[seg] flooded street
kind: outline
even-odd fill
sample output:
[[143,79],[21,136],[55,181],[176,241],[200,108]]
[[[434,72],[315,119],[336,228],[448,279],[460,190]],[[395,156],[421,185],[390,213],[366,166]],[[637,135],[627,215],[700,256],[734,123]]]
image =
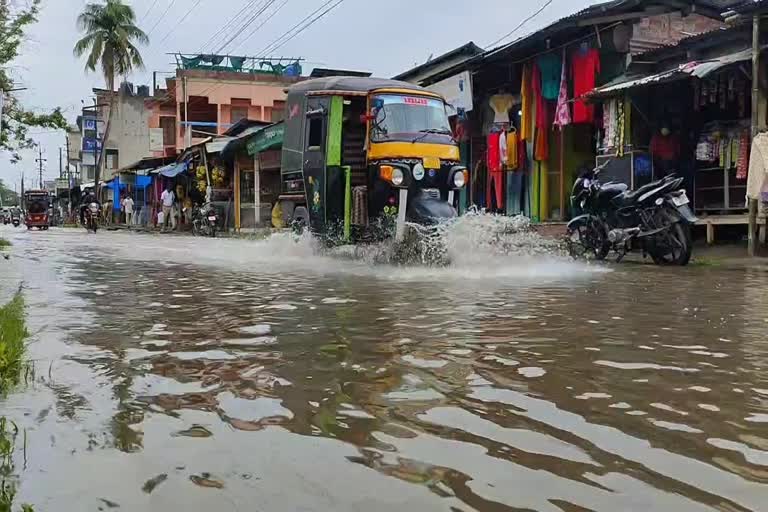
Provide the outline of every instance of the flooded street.
[[36,370],[33,381],[0,402],[0,410],[26,432],[24,446],[17,447],[18,503],[32,503],[38,510],[333,511],[513,511],[767,510],[768,477],[768,272],[707,266],[667,268],[633,264],[589,266],[547,255],[498,257],[455,245],[454,264],[444,268],[398,267],[314,255],[311,244],[285,236],[259,242],[68,230],[33,232],[1,228],[0,235],[13,241],[10,261],[0,260],[0,297],[3,302],[23,283],[31,338],[28,352]]

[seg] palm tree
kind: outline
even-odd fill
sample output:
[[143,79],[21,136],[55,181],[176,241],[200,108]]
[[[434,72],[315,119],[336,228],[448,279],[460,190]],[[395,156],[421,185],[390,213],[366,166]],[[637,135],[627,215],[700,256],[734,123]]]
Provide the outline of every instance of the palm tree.
[[[136,18],[133,8],[119,0],[105,0],[105,3],[88,3],[77,19],[78,29],[85,34],[74,46],[74,56],[81,57],[87,54],[85,67],[86,71],[95,71],[99,65],[110,94],[109,114],[103,139],[108,140],[114,108],[114,94],[116,78],[125,76],[135,69],[143,69],[144,63],[136,43],[147,45],[149,40],[147,35],[135,25]],[[98,185],[105,153],[102,149],[97,163],[94,182]]]

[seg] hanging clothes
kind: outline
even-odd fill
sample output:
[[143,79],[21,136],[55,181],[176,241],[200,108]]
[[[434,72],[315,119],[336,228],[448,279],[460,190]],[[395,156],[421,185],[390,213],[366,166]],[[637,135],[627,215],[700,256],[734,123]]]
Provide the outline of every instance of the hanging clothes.
[[527,171],[528,167],[528,158],[527,151],[528,153],[527,145],[526,141],[521,138],[518,138],[518,171]]
[[753,139],[748,168],[748,176],[746,198],[748,199],[761,200],[762,192],[765,184],[768,184],[768,144],[768,133],[760,133]]
[[507,135],[507,140],[506,144],[507,150],[507,168],[510,170],[516,170],[519,168],[518,151],[518,147],[519,143],[517,131],[513,127]]
[[561,75],[562,65],[562,60],[559,55],[552,53],[548,53],[540,56],[536,59],[536,65],[539,69],[541,74],[541,88],[544,99],[551,101],[557,100],[560,92],[562,73]]
[[737,166],[736,180],[746,180],[748,176],[749,160],[749,149],[750,134],[748,130],[744,130],[741,135]]
[[561,129],[571,123],[571,116],[568,101],[567,71],[566,66],[565,53],[563,59],[562,59],[560,84],[555,115],[554,125],[560,127]]
[[501,159],[499,149],[499,142],[500,132],[496,131],[489,134],[487,140],[487,167],[489,172],[501,171]]
[[594,110],[594,105],[588,103],[581,97],[595,88],[596,75],[600,72],[600,61],[599,52],[595,49],[589,49],[585,51],[581,50],[575,51],[572,56],[572,69],[574,96],[575,100],[574,104],[573,123],[577,124],[594,122],[595,117]]
[[533,141],[533,120],[532,111],[533,107],[531,85],[531,68],[530,64],[524,64],[522,73],[521,92],[522,113],[521,118],[520,139],[524,141]]
[[515,103],[515,97],[508,94],[498,94],[490,97],[489,104],[494,112],[494,123],[499,124],[510,124],[509,111]]
[[535,143],[534,160],[539,161],[548,159],[549,155],[548,138],[549,125],[548,116],[548,105],[543,97],[541,87],[541,74],[537,65],[534,65],[532,74],[531,87],[536,110],[535,135]]
[[502,167],[506,168],[508,164],[507,138],[506,133],[502,131],[499,135],[499,151]]

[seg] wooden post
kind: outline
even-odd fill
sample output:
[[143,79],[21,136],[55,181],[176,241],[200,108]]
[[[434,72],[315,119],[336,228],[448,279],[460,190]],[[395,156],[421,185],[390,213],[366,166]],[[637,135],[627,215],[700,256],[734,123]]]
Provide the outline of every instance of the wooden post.
[[[752,140],[758,134],[759,98],[759,68],[760,46],[760,14],[756,12],[753,16],[752,57],[752,92],[751,130]],[[749,197],[748,202],[749,215],[748,222],[748,252],[749,256],[756,256],[757,252],[756,230],[758,209],[758,201]]]
[[565,127],[561,126],[560,129],[559,172],[560,205],[559,203],[560,211],[560,220],[565,221],[567,217],[565,210],[566,201],[565,196],[566,193],[565,188],[564,164],[565,166],[564,149],[565,151],[564,133]]

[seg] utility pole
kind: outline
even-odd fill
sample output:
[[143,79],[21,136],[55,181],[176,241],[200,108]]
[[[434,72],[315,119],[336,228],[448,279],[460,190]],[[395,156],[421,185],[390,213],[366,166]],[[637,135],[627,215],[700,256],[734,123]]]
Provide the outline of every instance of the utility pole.
[[66,137],[67,159],[67,173],[68,187],[70,186],[69,183],[71,181],[72,175],[70,165],[71,160],[70,159],[70,142],[68,134]]
[[59,147],[59,161],[60,179],[64,177],[63,162],[63,148]]
[[39,154],[39,158],[35,160],[38,162],[39,170],[39,183],[40,189],[43,189],[43,163],[47,161],[47,159],[43,159],[42,154],[42,148],[38,143]]

